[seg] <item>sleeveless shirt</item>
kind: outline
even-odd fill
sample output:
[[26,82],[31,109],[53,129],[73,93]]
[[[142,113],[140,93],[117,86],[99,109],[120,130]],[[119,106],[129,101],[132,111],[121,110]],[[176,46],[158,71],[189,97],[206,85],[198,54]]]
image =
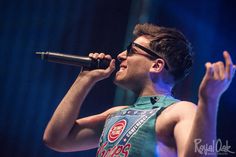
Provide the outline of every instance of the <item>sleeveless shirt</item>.
[[145,96],[143,97],[139,97],[133,105],[119,111],[111,114],[107,117],[102,134],[101,135],[97,152],[97,157],[158,157],[157,146],[156,142],[158,137],[156,137],[155,126],[157,118],[163,110],[175,102],[180,101],[170,96]]

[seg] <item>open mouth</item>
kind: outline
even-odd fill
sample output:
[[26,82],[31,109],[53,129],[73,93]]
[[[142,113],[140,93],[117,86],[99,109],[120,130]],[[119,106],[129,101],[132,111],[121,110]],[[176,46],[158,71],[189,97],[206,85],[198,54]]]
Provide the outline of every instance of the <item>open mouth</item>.
[[126,65],[122,64],[121,63],[119,71],[123,71],[128,67]]

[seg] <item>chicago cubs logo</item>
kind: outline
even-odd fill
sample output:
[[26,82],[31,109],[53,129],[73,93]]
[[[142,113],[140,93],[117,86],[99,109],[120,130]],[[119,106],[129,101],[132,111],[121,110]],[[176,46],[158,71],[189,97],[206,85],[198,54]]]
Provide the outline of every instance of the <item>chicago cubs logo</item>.
[[120,136],[123,132],[126,126],[127,122],[125,119],[123,119],[119,121],[114,124],[111,128],[108,134],[108,141],[111,143],[115,142]]

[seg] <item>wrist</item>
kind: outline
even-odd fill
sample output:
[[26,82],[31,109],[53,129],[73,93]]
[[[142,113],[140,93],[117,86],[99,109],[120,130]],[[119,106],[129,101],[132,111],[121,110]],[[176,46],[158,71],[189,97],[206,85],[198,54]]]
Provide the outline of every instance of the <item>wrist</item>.
[[87,72],[81,72],[78,76],[76,80],[76,82],[80,82],[81,83],[82,82],[92,85],[96,84],[98,81],[98,80]]
[[219,102],[219,98],[203,98],[199,97],[198,102],[198,107],[206,111],[211,112],[217,112],[218,110]]
[[221,96],[205,96],[199,95],[199,101],[200,101],[207,104],[218,103],[219,103],[220,97]]

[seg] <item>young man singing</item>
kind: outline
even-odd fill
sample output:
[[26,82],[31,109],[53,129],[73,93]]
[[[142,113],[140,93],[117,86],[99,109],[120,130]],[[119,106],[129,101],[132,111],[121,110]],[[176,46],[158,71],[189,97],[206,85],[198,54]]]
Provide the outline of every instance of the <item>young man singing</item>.
[[221,61],[214,63],[205,63],[206,73],[199,87],[198,102],[197,106],[190,102],[177,100],[172,96],[171,92],[176,83],[181,80],[189,74],[192,64],[192,55],[190,43],[186,39],[183,34],[174,29],[156,26],[149,24],[137,24],[134,30],[135,40],[126,48],[128,49],[118,54],[117,58],[120,62],[120,68],[115,77],[114,84],[133,91],[138,97],[135,103],[130,106],[122,106],[114,107],[102,113],[79,119],[76,119],[80,113],[80,109],[86,96],[93,86],[99,81],[109,77],[115,68],[115,60],[109,55],[102,53],[90,53],[89,56],[95,59],[111,59],[108,69],[85,70],[81,72],[55,111],[44,133],[44,141],[52,149],[63,152],[78,151],[90,149],[98,147],[97,156],[102,157],[152,157],[154,156],[167,157],[177,156],[182,157],[205,156],[195,151],[194,139],[201,139],[202,144],[211,144],[216,138],[216,132],[217,112],[221,95],[229,87],[235,72],[235,67],[228,52],[223,53],[225,64]]

